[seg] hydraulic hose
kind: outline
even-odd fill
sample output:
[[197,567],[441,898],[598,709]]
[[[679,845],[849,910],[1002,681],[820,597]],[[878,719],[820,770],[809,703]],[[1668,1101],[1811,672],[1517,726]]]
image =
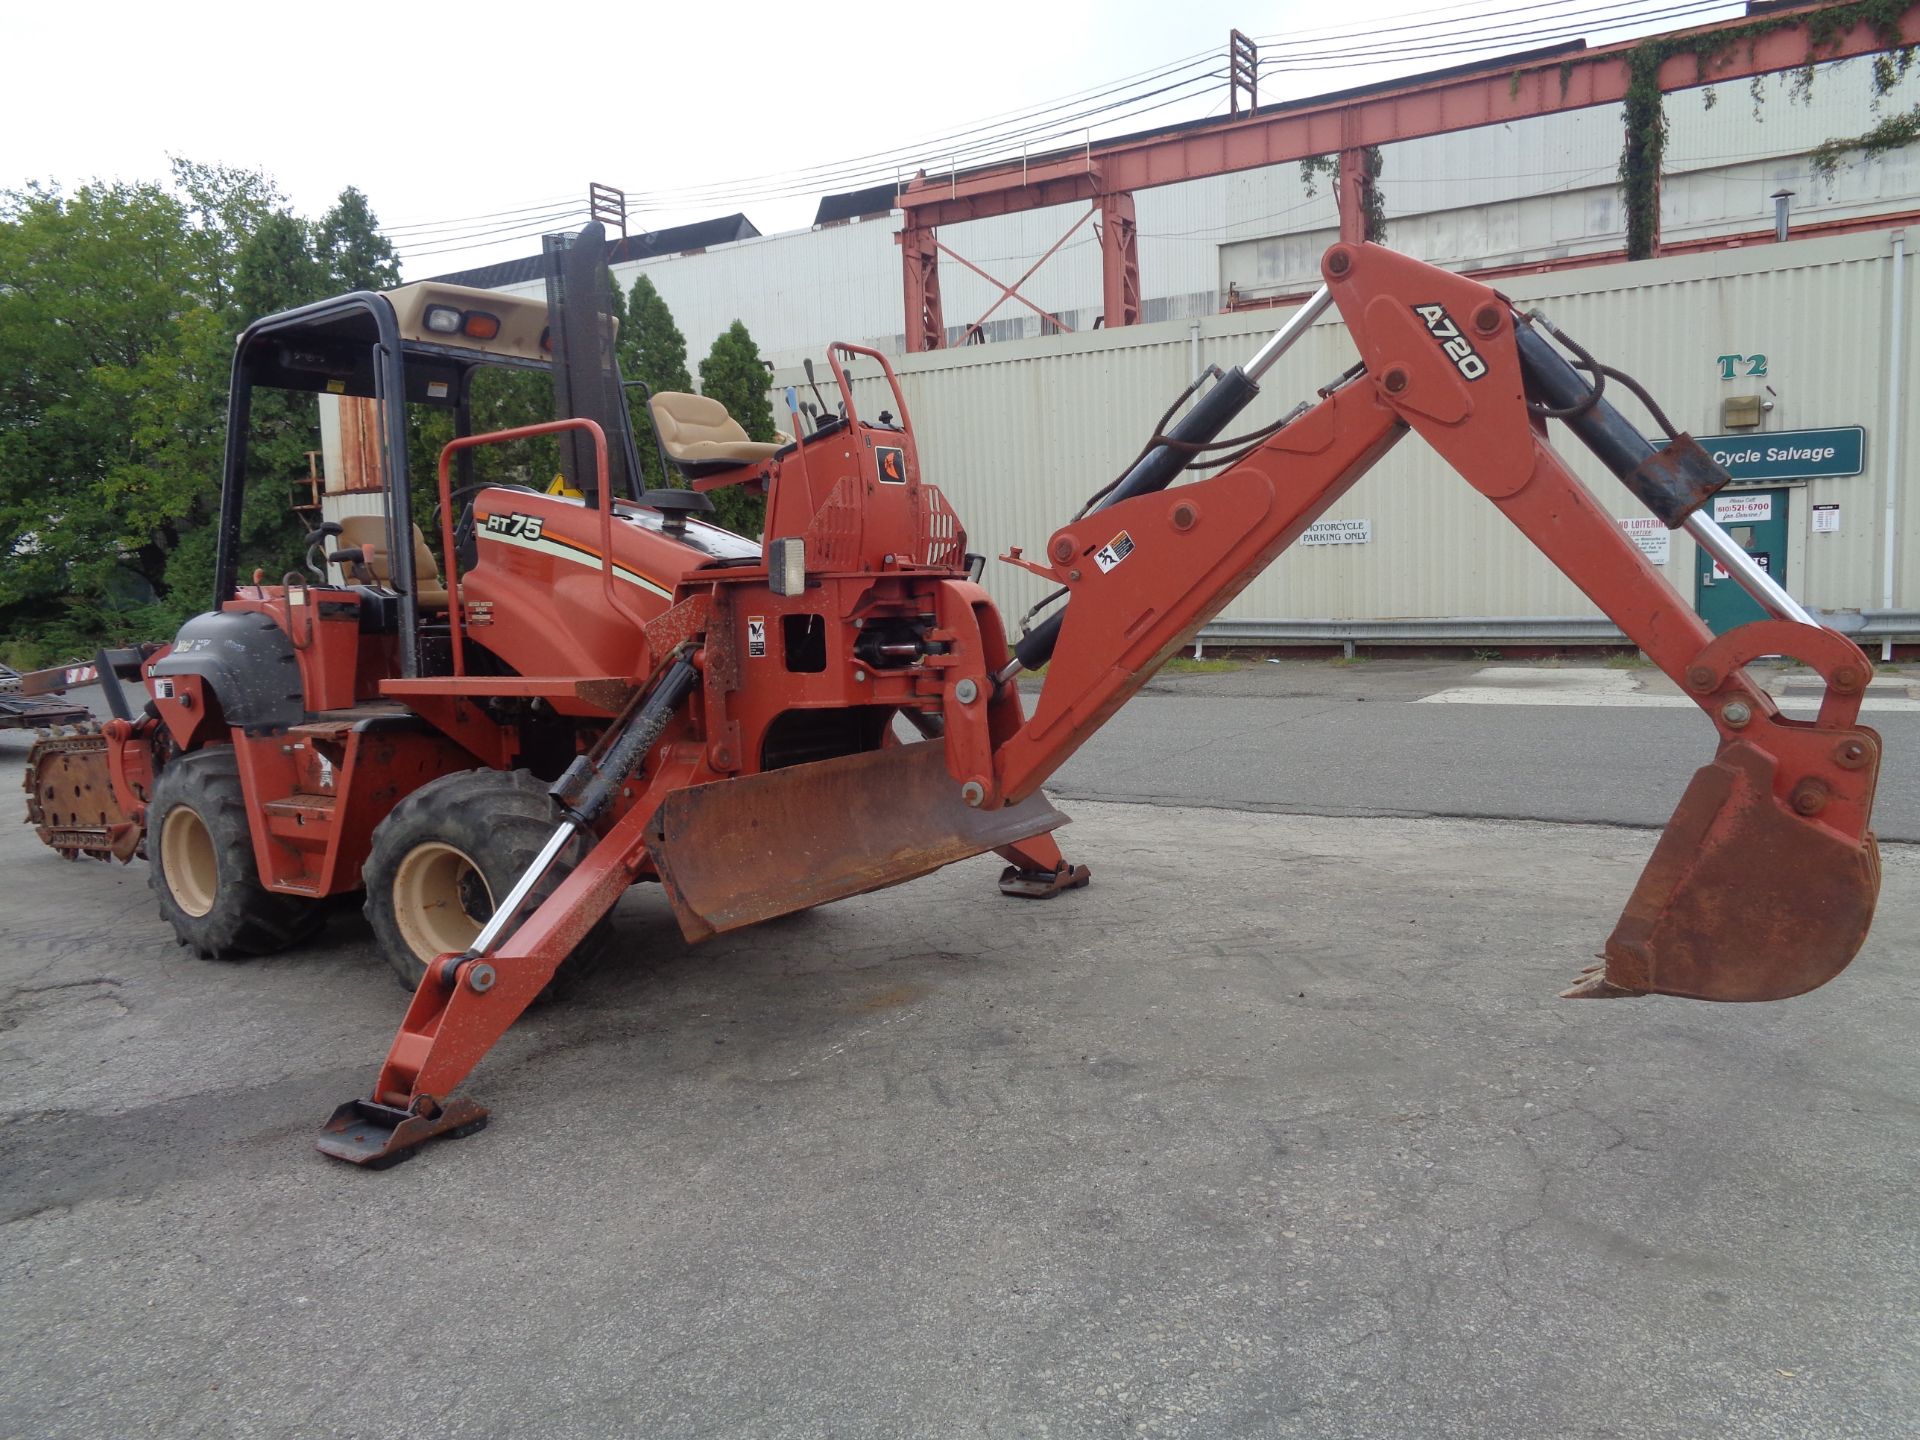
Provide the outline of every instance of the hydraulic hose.
[[[1213,441],[1259,395],[1259,385],[1238,366],[1226,372],[1166,433],[1165,439],[1146,453],[1088,512],[1093,514],[1131,498],[1167,488],[1191,463],[1198,447]],[[1048,662],[1058,638],[1066,608],[1062,607],[1021,637],[1012,647],[1017,669],[1035,669]]]

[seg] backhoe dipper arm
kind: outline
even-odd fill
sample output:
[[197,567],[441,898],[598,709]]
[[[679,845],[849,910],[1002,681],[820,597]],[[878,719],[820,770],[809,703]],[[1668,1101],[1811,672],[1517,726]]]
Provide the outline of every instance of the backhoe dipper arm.
[[[1029,796],[1138,687],[1411,428],[1505,514],[1710,716],[1720,736],[1715,759],[1695,775],[1597,966],[1567,993],[1579,997],[1655,993],[1724,1000],[1780,999],[1822,985],[1848,963],[1864,939],[1878,892],[1878,856],[1869,826],[1880,751],[1878,736],[1855,722],[1872,666],[1849,640],[1816,624],[1698,509],[1726,479],[1684,435],[1659,455],[1492,289],[1373,245],[1336,245],[1322,261],[1328,289],[1361,353],[1362,365],[1238,464],[1207,480],[1137,493],[1085,515],[1051,536],[1042,572],[1070,593],[1045,644],[1052,662],[1032,717],[995,752],[996,804]],[[1716,638],[1550,446],[1528,401],[1561,418],[1671,528],[1687,528],[1776,616]],[[1816,721],[1787,720],[1742,666],[1780,652],[1814,665],[1829,687]]]

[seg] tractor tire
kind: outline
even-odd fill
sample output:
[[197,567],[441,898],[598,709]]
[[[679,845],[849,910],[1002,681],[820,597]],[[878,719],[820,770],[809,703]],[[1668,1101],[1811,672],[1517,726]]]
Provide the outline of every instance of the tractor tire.
[[[407,991],[416,989],[428,963],[442,954],[464,951],[552,834],[561,819],[543,783],[526,771],[482,770],[453,773],[427,783],[401,801],[376,828],[363,874],[366,915],[388,966]],[[548,991],[581,979],[595,968],[607,950],[612,922],[603,916],[563,963]],[[586,851],[578,840],[564,851],[531,902],[549,896]]]
[[233,961],[280,951],[312,935],[324,922],[318,901],[269,891],[259,880],[236,757],[230,746],[220,745],[176,757],[160,769],[146,815],[151,882],[162,915],[174,929],[180,943],[206,960]]

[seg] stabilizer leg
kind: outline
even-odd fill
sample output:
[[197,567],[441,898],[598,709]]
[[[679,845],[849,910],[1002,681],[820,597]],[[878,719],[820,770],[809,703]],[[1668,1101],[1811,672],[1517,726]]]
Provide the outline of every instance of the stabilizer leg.
[[1015,898],[1044,899],[1090,884],[1091,873],[1088,867],[1067,862],[1052,835],[1043,833],[1015,843],[995,848],[995,853],[1010,862],[998,881],[1000,893]]
[[[552,788],[565,818],[466,953],[441,955],[427,967],[370,1097],[339,1106],[323,1128],[317,1147],[331,1157],[378,1169],[397,1162],[430,1139],[471,1133],[485,1124],[486,1109],[452,1092],[549,983],[558,967],[629,886],[645,857],[645,832],[653,810],[638,803],[620,818],[574,870],[509,934],[521,906],[535,891],[569,840],[596,820],[660,738],[670,718],[699,678],[696,668],[682,656],[665,665],[659,682],[615,727]],[[655,796],[685,782],[689,762],[683,760],[651,776]]]

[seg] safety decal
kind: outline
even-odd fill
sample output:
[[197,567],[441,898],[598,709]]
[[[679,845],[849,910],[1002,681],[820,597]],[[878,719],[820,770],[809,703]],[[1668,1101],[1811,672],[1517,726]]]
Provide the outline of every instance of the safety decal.
[[1104,546],[1094,552],[1094,559],[1102,573],[1109,573],[1131,554],[1135,547],[1129,533],[1123,530]]
[[882,483],[905,484],[906,480],[904,449],[897,447],[877,447],[875,453],[879,477]]
[[766,654],[766,624],[764,616],[748,616],[747,621],[747,643],[749,658],[764,658]]

